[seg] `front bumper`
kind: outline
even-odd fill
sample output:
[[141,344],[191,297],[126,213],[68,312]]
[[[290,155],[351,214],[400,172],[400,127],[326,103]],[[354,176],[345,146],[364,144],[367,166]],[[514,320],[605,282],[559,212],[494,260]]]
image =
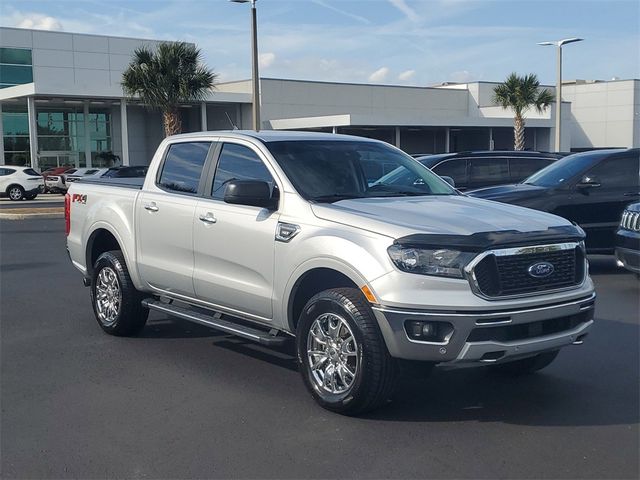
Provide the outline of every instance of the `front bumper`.
[[[373,308],[390,354],[395,358],[443,363],[495,363],[533,355],[540,352],[557,349],[567,345],[581,343],[592,327],[595,307],[595,292],[572,300],[517,309],[512,308],[488,311],[435,311],[407,310],[377,306]],[[429,342],[410,339],[405,330],[406,321],[447,322],[453,326],[453,333],[443,342]]]
[[617,231],[616,238],[616,248],[615,253],[617,260],[621,263],[624,268],[636,273],[640,273],[640,232],[623,229],[622,228]]

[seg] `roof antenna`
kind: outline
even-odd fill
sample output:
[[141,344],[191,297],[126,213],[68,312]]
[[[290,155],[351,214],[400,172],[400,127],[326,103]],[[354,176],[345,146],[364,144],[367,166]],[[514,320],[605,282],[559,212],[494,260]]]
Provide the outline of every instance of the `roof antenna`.
[[238,128],[231,119],[227,111],[225,111],[225,114],[228,120],[231,125],[233,130],[238,130]]

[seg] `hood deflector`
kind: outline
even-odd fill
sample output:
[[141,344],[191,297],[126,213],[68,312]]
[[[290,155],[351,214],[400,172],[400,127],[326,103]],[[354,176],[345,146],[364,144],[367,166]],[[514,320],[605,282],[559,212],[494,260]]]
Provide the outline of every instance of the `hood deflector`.
[[396,239],[394,243],[402,246],[420,248],[448,248],[462,251],[475,252],[482,252],[489,249],[504,247],[512,247],[538,245],[566,242],[576,242],[584,240],[586,236],[584,232],[580,227],[573,225],[551,227],[546,230],[530,232],[521,232],[513,230],[497,232],[479,232],[471,235],[429,234],[414,234]]

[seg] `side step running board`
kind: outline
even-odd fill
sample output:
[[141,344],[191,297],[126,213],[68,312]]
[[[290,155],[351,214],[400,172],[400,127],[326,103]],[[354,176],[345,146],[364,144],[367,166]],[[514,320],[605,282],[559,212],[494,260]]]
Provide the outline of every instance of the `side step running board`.
[[203,325],[256,342],[269,347],[282,346],[287,341],[287,337],[283,336],[276,336],[266,331],[261,330],[243,325],[223,318],[219,318],[219,314],[215,315],[209,315],[197,312],[191,309],[165,303],[152,299],[144,299],[141,304],[148,309],[162,312],[189,321]]

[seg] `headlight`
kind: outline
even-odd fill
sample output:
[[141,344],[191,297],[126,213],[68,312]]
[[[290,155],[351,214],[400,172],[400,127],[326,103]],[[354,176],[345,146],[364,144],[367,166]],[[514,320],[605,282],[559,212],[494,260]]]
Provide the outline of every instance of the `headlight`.
[[427,249],[408,247],[404,247],[400,245],[393,245],[388,248],[388,252],[393,262],[400,270],[411,273],[457,278],[464,278],[463,269],[476,255],[476,253],[445,249]]

